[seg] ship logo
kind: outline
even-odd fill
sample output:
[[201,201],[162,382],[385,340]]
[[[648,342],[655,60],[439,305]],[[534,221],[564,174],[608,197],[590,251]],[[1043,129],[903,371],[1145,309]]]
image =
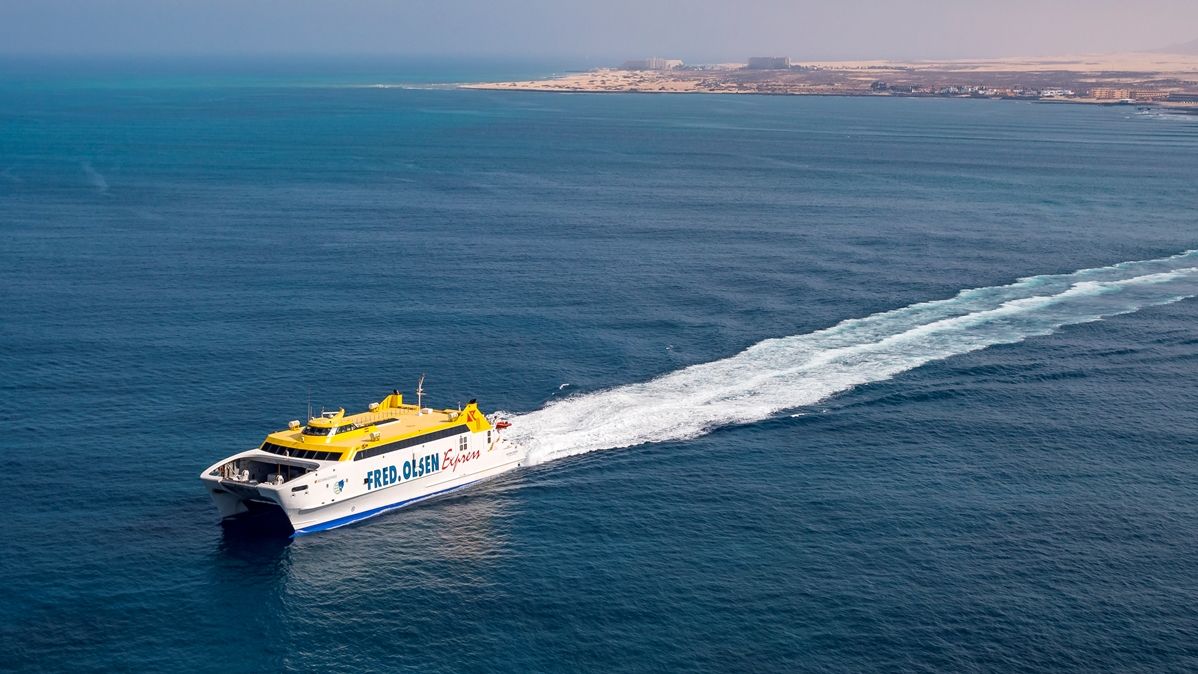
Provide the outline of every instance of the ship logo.
[[345,482],[344,478],[337,482],[334,486],[334,493],[337,494],[341,493],[343,489]]

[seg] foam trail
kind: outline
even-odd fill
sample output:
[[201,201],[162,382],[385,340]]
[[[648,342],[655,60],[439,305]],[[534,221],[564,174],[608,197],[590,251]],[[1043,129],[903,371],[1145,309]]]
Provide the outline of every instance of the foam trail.
[[108,191],[109,185],[104,175],[95,169],[90,162],[84,161],[80,163],[87,179],[87,182],[99,192],[103,193]]
[[722,426],[760,421],[786,410],[809,405],[859,385],[880,381],[936,360],[1052,333],[1064,326],[1089,322],[1198,296],[1198,249],[1165,258],[1128,262],[1066,274],[1033,276],[1008,285],[965,290],[950,299],[927,302],[840,323],[832,327],[807,334],[765,340],[729,358],[688,367],[648,381],[566,398],[533,412],[513,417],[508,438],[525,449],[531,464],[598,450],[695,437]]

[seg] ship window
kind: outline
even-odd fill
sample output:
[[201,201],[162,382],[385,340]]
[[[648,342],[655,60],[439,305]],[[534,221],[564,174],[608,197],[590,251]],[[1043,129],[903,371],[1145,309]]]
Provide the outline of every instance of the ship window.
[[354,460],[362,460],[385,454],[394,451],[416,446],[468,432],[468,426],[461,425],[413,437],[357,451],[354,455]]
[[262,445],[261,450],[281,456],[329,461],[339,461],[342,455],[337,452],[313,450],[308,450],[296,448],[291,448],[274,444],[274,443],[267,442]]
[[462,435],[459,440],[459,451],[465,452],[467,448],[468,441],[468,437],[466,435]]

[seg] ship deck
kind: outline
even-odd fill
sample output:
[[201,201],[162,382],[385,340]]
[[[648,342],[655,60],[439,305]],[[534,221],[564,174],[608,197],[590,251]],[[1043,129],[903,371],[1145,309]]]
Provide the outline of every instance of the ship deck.
[[[344,450],[360,448],[365,444],[373,445],[437,430],[457,421],[461,413],[455,409],[431,410],[426,408],[422,411],[412,404],[399,407],[382,408],[372,412],[363,412],[345,416],[338,420],[340,425],[353,424],[359,427],[354,430],[337,433],[331,437],[319,435],[304,434],[303,429],[285,429],[271,433],[267,439],[272,442],[283,442],[308,449],[333,450]],[[377,440],[370,437],[371,431],[379,433]]]

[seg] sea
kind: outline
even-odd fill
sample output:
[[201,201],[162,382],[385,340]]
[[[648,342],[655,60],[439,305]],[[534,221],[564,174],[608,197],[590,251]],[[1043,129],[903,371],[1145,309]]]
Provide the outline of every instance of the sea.
[[[456,83],[551,75],[561,64],[425,60],[5,60],[0,70],[0,435],[5,467],[0,499],[0,671],[614,672],[1195,671],[1198,660],[1198,119],[1114,106],[1051,105],[1017,101],[721,95],[561,94],[468,90]],[[529,465],[476,488],[324,533],[294,538],[269,527],[221,526],[198,474],[313,409],[359,410],[397,388],[410,396],[425,373],[426,402],[448,408],[473,400],[507,418]]]

